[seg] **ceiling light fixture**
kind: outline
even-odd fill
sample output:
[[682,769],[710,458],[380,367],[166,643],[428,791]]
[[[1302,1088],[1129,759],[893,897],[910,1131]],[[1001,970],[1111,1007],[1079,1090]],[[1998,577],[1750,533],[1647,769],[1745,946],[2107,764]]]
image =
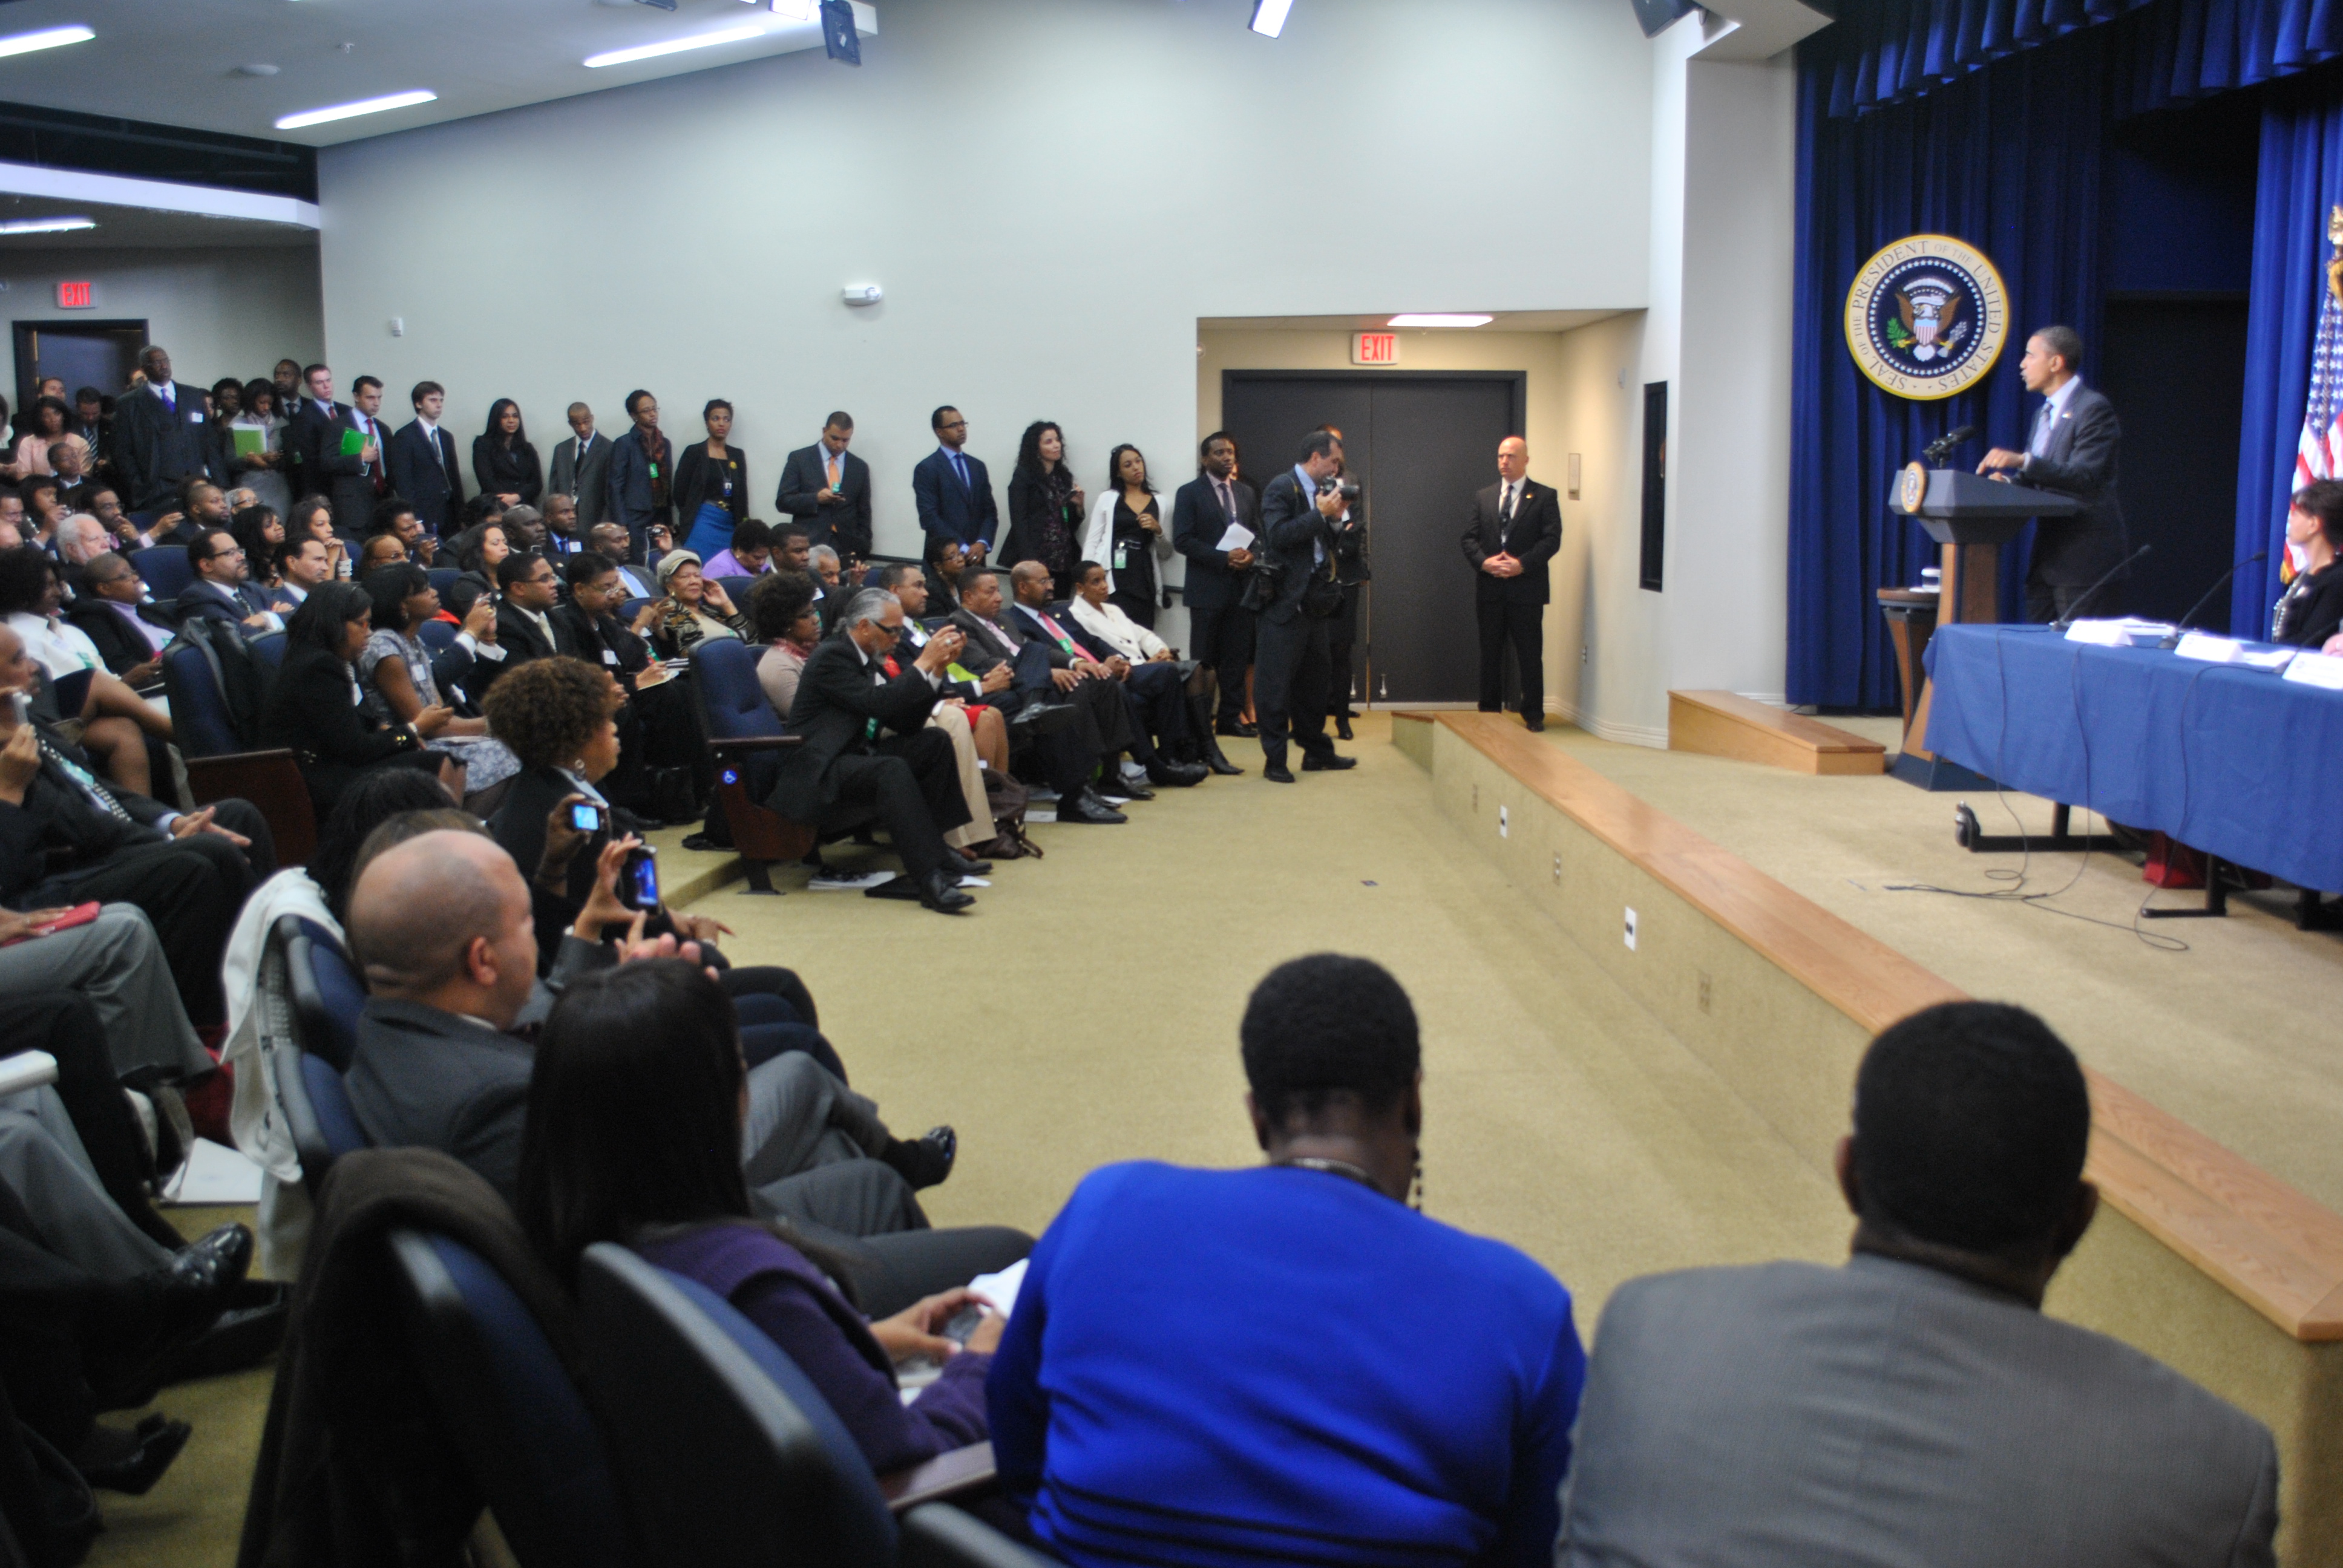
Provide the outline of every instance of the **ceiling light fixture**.
[[0,56],[18,55],[93,39],[96,35],[89,26],[79,25],[71,25],[35,31],[0,38]]
[[0,223],[0,236],[8,236],[88,230],[97,226],[95,221],[84,216],[62,216],[58,217],[14,220]]
[[585,58],[583,65],[590,69],[636,62],[690,50],[759,38],[765,35],[766,29],[760,25],[749,25],[660,43],[607,52]]
[[1249,25],[1252,31],[1272,38],[1279,37],[1292,6],[1292,0],[1256,0]]
[[1386,325],[1393,327],[1423,327],[1444,328],[1474,327],[1489,324],[1494,317],[1484,314],[1427,313],[1406,313],[1391,317]]
[[281,130],[296,129],[436,101],[437,94],[427,90],[414,90],[342,105],[305,111],[283,116],[274,122],[275,127]]

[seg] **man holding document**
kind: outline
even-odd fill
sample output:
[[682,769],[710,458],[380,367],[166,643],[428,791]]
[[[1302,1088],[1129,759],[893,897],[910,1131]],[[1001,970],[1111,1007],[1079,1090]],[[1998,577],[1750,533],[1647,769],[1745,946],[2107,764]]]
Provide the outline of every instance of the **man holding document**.
[[1475,592],[1480,648],[1479,709],[1487,712],[1502,712],[1503,649],[1511,642],[1520,680],[1519,711],[1528,730],[1544,729],[1542,616],[1550,598],[1548,565],[1559,549],[1562,524],[1556,491],[1526,478],[1526,442],[1517,436],[1504,438],[1498,449],[1499,481],[1478,492],[1462,540],[1463,554],[1476,570]]
[[1253,614],[1241,606],[1246,571],[1252,566],[1260,520],[1258,495],[1236,477],[1239,452],[1232,436],[1217,431],[1202,442],[1200,476],[1176,492],[1172,525],[1173,547],[1188,559],[1182,599],[1190,614],[1192,656],[1214,671],[1220,689],[1214,731],[1221,736],[1251,736],[1256,731],[1243,723],[1245,672],[1252,658]]

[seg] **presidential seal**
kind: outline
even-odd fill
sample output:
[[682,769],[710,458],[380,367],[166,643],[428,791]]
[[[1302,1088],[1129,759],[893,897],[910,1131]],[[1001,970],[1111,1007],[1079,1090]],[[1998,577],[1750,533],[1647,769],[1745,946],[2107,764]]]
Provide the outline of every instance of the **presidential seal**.
[[1938,235],[1915,235],[1883,247],[1859,268],[1846,299],[1845,324],[1849,349],[1865,375],[1885,390],[1914,400],[1938,400],[1967,389],[1984,377],[1996,361],[2008,332],[2007,301],[2001,276],[1983,254],[1963,241]]

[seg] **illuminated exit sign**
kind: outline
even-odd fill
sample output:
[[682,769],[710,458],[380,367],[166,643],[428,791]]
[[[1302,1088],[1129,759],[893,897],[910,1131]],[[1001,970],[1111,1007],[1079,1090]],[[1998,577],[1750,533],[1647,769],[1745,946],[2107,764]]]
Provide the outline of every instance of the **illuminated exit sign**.
[[1352,363],[1362,366],[1395,366],[1400,361],[1399,342],[1396,333],[1387,332],[1360,332],[1353,335],[1352,348]]
[[94,307],[93,282],[85,281],[62,281],[57,284],[57,307],[68,309],[85,309]]

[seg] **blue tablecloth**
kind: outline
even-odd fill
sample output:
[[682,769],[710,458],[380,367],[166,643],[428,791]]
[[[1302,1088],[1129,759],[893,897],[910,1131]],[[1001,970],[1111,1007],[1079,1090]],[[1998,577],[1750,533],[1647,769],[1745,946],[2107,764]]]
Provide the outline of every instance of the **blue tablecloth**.
[[2044,627],[1956,625],[1937,628],[1925,654],[1933,689],[1926,745],[1929,750],[2014,789],[2099,813],[2133,828],[2162,830],[2183,843],[2304,887],[2343,892],[2343,693],[2284,680],[2276,673],[2182,658],[2167,650],[2077,644]]

